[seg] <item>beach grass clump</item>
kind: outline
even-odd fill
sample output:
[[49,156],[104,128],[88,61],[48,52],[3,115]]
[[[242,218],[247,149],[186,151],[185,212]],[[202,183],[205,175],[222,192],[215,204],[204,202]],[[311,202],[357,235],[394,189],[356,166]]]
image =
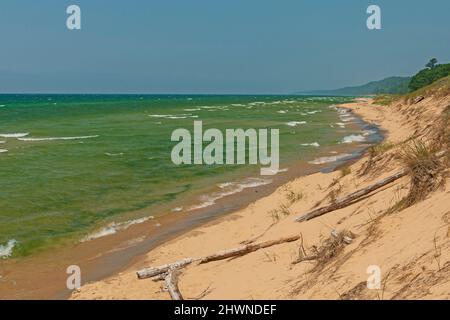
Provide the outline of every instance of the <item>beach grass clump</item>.
[[269,213],[271,216],[274,223],[278,223],[280,221],[281,217],[279,211],[276,209],[272,210]]
[[368,159],[359,171],[358,174],[361,176],[367,175],[373,168],[376,162],[377,158],[395,147],[396,147],[396,145],[390,142],[385,142],[370,147],[368,150]]
[[388,151],[395,147],[395,144],[394,144],[390,142],[383,142],[385,143],[378,144],[374,146],[371,147],[369,151],[373,156],[377,156],[383,154]]
[[408,171],[410,178],[410,189],[408,194],[402,203],[403,208],[409,207],[423,200],[432,192],[445,184],[445,167],[437,154],[438,151],[435,146],[420,141],[414,140],[413,142],[404,146],[401,154],[401,158]]
[[272,209],[274,210],[269,211],[269,213],[271,216],[274,223],[278,223],[281,219],[282,217],[286,217],[291,215],[292,213],[290,209],[290,206],[291,205],[282,203],[277,209]]
[[330,191],[327,196],[328,200],[329,198],[330,203],[335,203],[337,200],[339,196],[342,192],[343,188],[343,186],[341,183],[337,183],[337,186]]
[[434,138],[433,139],[433,143],[435,144],[435,148],[439,148],[445,150],[450,148],[450,105],[444,109],[444,110],[441,115],[436,124],[436,131],[435,129],[436,134]]
[[339,232],[333,232],[331,236],[322,243],[319,247],[313,246],[312,249],[312,253],[316,258],[317,265],[311,271],[316,271],[320,270],[329,262],[334,258],[338,256],[351,241],[351,240],[356,238],[355,234],[348,230],[344,230]]
[[304,198],[304,194],[300,191],[301,192],[295,192],[291,190],[291,192],[290,190],[286,196],[286,197],[290,204],[293,204],[299,201]]
[[351,168],[350,166],[346,166],[342,168],[341,167],[340,173],[341,171],[341,177],[344,177],[350,174],[351,174],[352,170],[351,172]]
[[291,215],[291,211],[290,210],[289,205],[283,204],[281,204],[278,210],[279,210],[279,211],[282,215],[286,217],[287,216]]

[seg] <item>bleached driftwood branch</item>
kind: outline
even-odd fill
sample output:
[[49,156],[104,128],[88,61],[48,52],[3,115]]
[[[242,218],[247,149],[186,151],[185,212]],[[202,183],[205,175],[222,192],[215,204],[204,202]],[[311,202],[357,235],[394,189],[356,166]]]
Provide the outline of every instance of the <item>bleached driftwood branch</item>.
[[169,271],[183,268],[194,262],[198,262],[202,264],[214,261],[222,260],[233,257],[240,256],[265,248],[284,243],[293,242],[298,240],[301,236],[297,235],[274,240],[272,240],[255,244],[251,244],[240,246],[240,247],[223,251],[207,256],[199,258],[188,258],[160,266],[147,268],[141,270],[137,272],[138,279],[144,279],[153,277],[157,277],[156,280],[162,280],[161,274],[169,273]]
[[353,204],[372,192],[389,184],[407,175],[409,170],[402,170],[392,176],[386,178],[376,183],[352,193],[342,198],[338,199],[333,203],[319,208],[311,211],[295,219],[296,222],[302,222],[307,221],[325,214],[348,206]]

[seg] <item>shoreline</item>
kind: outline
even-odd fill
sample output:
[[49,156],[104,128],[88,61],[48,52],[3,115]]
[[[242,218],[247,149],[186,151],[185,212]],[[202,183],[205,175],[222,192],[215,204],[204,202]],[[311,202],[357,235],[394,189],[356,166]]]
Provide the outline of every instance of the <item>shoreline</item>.
[[[261,203],[266,203],[262,207],[267,207],[268,202],[273,206],[280,190],[285,190],[300,180],[314,180],[315,176],[336,176],[337,170],[363,160],[366,145],[356,157],[342,161],[338,161],[327,165],[328,169],[306,175],[296,176],[279,186],[269,194],[259,198],[245,207],[223,215],[190,230],[186,230],[179,235],[175,236],[147,252],[144,256],[139,257],[125,269],[108,278],[84,286],[72,295],[71,299],[89,299],[90,296],[101,299],[119,298],[130,298],[125,296],[121,297],[108,290],[106,297],[104,288],[119,281],[122,282],[124,278],[128,281],[135,278],[135,272],[139,269],[148,266],[167,263],[188,256],[185,252],[192,251],[192,247],[196,248],[196,255],[199,256],[203,253],[209,253],[234,246],[226,243],[237,241],[230,241],[235,235],[237,239],[249,238],[263,232],[266,227],[263,222],[251,220],[253,224],[244,233],[228,225],[234,224],[250,213],[254,215],[254,207],[261,207]],[[340,105],[336,107],[349,109],[365,123],[377,127],[386,138],[390,131],[388,127],[384,127],[374,118],[369,117],[363,112],[358,112],[357,106],[361,104],[365,105],[370,104],[372,100],[359,99],[352,103]],[[160,294],[149,294],[148,289],[141,288],[140,294],[132,295],[132,299],[166,299]],[[197,238],[208,233],[211,245],[206,248],[202,244],[203,240]],[[143,281],[139,283],[135,283],[134,290],[144,284],[149,282]],[[95,292],[102,292],[98,297]],[[222,235],[217,239],[216,234]],[[148,295],[142,295],[145,291]],[[225,299],[235,298],[231,296]],[[211,237],[215,238],[213,242]]]
[[[167,215],[132,226],[113,235],[96,239],[93,246],[89,241],[77,244],[72,248],[75,253],[66,253],[64,249],[59,249],[55,252],[48,252],[43,255],[10,261],[0,271],[4,276],[3,281],[11,277],[14,268],[16,279],[30,279],[31,269],[39,269],[39,265],[48,270],[49,264],[53,270],[52,273],[60,276],[46,280],[43,272],[45,283],[52,283],[51,288],[43,288],[37,284],[40,289],[30,293],[30,284],[19,289],[10,287],[15,293],[10,296],[0,291],[0,296],[7,299],[15,297],[65,299],[71,295],[67,289],[56,289],[65,283],[66,273],[62,267],[74,264],[78,265],[82,261],[81,265],[85,275],[83,282],[100,281],[130,268],[144,258],[148,252],[171,241],[181,238],[196,229],[216,224],[236,212],[244,209],[256,201],[269,196],[279,188],[293,180],[319,172],[330,172],[361,157],[367,146],[356,147],[350,144],[338,147],[351,151],[351,157],[333,162],[320,165],[312,165],[305,162],[290,166],[289,172],[278,175],[278,182],[272,185],[250,188],[240,193],[217,200],[215,208],[195,211],[180,218],[177,214]],[[356,126],[362,129],[366,121],[358,116]],[[52,257],[55,255],[60,257],[61,263],[55,263]],[[23,260],[34,267],[23,267]],[[325,154],[325,148],[320,153]],[[157,226],[163,224],[163,229]],[[59,285],[54,285],[55,281]]]

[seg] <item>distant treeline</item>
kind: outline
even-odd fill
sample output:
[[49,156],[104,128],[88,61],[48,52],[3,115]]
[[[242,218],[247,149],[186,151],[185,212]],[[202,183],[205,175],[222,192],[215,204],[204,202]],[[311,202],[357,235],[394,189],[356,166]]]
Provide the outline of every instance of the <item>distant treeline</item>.
[[417,90],[430,84],[440,79],[450,75],[450,64],[438,64],[437,59],[433,58],[426,64],[426,68],[420,71],[412,77],[391,77],[383,79],[379,81],[374,81],[360,86],[348,87],[332,90],[317,90],[300,92],[297,94],[306,95],[340,96],[358,96],[369,95],[392,94],[396,95],[401,94],[405,94]]
[[437,64],[437,59],[431,59],[429,63],[426,66],[426,68],[420,71],[412,77],[408,87],[410,91],[414,91],[426,86],[440,79],[450,75],[450,64]]

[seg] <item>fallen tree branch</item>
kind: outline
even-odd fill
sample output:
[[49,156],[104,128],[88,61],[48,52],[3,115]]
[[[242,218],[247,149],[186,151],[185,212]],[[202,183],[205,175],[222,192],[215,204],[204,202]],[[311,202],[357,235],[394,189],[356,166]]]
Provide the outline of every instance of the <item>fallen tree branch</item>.
[[137,278],[142,279],[150,278],[154,277],[155,281],[161,280],[161,274],[167,273],[171,271],[183,268],[194,262],[198,262],[202,264],[214,261],[223,260],[232,257],[240,256],[265,248],[284,243],[297,241],[301,237],[298,235],[296,236],[292,236],[275,240],[268,241],[255,244],[249,244],[236,248],[219,252],[218,253],[200,258],[188,258],[160,266],[143,269],[137,272]]
[[141,270],[137,272],[137,275],[139,279],[144,279],[153,277],[163,273],[167,273],[170,269],[179,269],[184,267],[192,263],[195,259],[191,258],[187,258],[187,259],[180,260],[173,263],[168,264],[156,267],[148,268]]
[[182,295],[178,287],[178,272],[180,272],[176,269],[170,269],[165,279],[165,283],[172,300],[184,300]]
[[292,237],[283,238],[276,240],[269,241],[256,244],[250,244],[246,245],[236,248],[224,251],[205,257],[200,260],[200,264],[202,264],[214,261],[223,260],[232,257],[239,256],[265,248],[284,243],[289,242],[297,241],[301,236],[290,236]]
[[164,281],[168,274],[169,273],[162,273],[158,275],[157,275],[153,277],[152,276],[152,281],[156,282],[160,281]]
[[[333,203],[329,205],[313,210],[307,213],[302,216],[295,219],[296,222],[302,222],[307,221],[333,211],[346,207],[355,203],[361,200],[365,196],[376,190],[385,186],[409,174],[410,171],[407,169],[403,169],[395,174],[365,188],[361,189],[342,198],[338,199]],[[446,155],[449,151],[440,151],[436,153],[434,157],[441,158]]]
[[365,188],[361,189],[342,198],[338,199],[333,203],[329,205],[313,210],[295,219],[296,222],[300,222],[307,221],[325,214],[348,206],[353,204],[359,200],[363,197],[374,191],[391,183],[407,175],[409,170],[402,170],[394,175],[386,178],[380,181]]

